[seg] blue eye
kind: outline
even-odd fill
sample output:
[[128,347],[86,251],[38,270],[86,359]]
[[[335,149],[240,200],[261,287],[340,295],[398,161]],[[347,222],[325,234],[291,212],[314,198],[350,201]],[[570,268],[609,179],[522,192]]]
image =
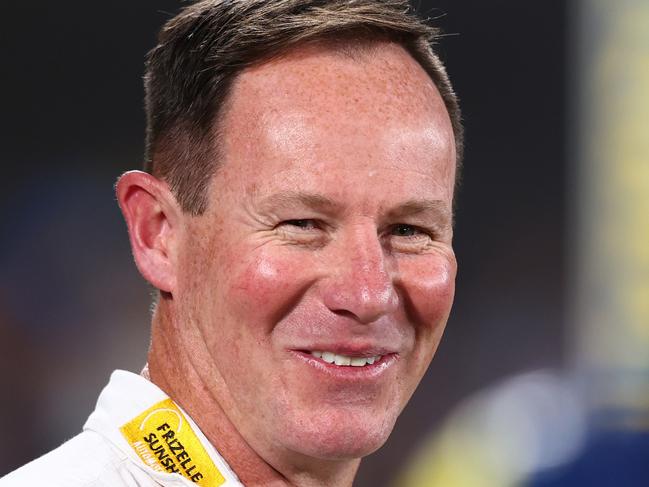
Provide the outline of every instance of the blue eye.
[[402,224],[398,224],[393,227],[391,231],[392,235],[403,237],[409,237],[414,236],[422,232],[412,225]]

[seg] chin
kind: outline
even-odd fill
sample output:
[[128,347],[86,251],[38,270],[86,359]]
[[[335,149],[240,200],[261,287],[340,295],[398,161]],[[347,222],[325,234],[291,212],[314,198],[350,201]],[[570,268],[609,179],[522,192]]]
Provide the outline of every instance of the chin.
[[298,420],[285,431],[284,442],[288,449],[309,457],[325,460],[345,460],[362,458],[378,450],[387,440],[394,426],[397,414],[390,414],[383,411],[381,416],[371,415],[364,411],[360,412],[343,409],[313,418]]

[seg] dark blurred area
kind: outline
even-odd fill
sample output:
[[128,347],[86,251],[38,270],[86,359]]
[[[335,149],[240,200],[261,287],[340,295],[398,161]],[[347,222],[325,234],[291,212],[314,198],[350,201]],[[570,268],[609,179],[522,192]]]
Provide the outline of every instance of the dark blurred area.
[[[2,173],[0,199],[0,392],[5,441],[0,444],[0,476],[51,449],[79,432],[110,372],[117,367],[138,372],[146,360],[151,294],[132,263],[126,231],[112,189],[120,172],[141,166],[144,132],[142,75],[144,55],[154,45],[157,29],[181,7],[178,1],[50,2],[7,2],[2,9],[1,47],[2,51]],[[467,143],[462,186],[458,201],[455,244],[460,267],[454,311],[432,367],[404,413],[387,445],[363,462],[356,485],[387,486],[446,417],[467,397],[521,371],[564,368],[567,358],[568,248],[570,241],[568,186],[574,167],[568,157],[568,94],[570,57],[569,3],[556,0],[542,2],[446,0],[418,2],[419,8],[446,32],[438,48],[461,99],[466,125]]]

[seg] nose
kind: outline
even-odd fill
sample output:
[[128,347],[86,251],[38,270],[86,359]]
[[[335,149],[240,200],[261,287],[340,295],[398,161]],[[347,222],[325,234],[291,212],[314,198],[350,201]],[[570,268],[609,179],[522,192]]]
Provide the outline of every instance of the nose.
[[399,298],[394,285],[394,272],[391,268],[390,258],[381,244],[374,227],[363,229],[356,229],[349,238],[342,239],[336,246],[335,253],[330,262],[331,267],[324,285],[324,303],[332,312],[353,317],[356,321],[366,324],[374,322],[382,316],[390,314],[398,308]]

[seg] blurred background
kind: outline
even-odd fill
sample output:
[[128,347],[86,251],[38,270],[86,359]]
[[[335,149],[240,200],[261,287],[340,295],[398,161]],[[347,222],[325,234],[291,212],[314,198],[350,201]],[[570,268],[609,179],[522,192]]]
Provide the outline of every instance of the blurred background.
[[[649,281],[649,0],[587,0],[531,2],[512,0],[421,0],[416,6],[447,34],[438,47],[461,99],[467,132],[465,167],[457,214],[456,247],[460,267],[454,311],[436,358],[386,446],[363,462],[355,486],[649,486]],[[182,6],[178,1],[69,2],[5,2],[2,7],[0,91],[2,95],[0,199],[0,412],[4,442],[0,442],[0,476],[53,448],[79,432],[113,369],[141,370],[148,343],[150,292],[132,263],[126,232],[112,191],[119,173],[140,166],[144,131],[142,76],[144,54],[154,45],[157,29]]]

